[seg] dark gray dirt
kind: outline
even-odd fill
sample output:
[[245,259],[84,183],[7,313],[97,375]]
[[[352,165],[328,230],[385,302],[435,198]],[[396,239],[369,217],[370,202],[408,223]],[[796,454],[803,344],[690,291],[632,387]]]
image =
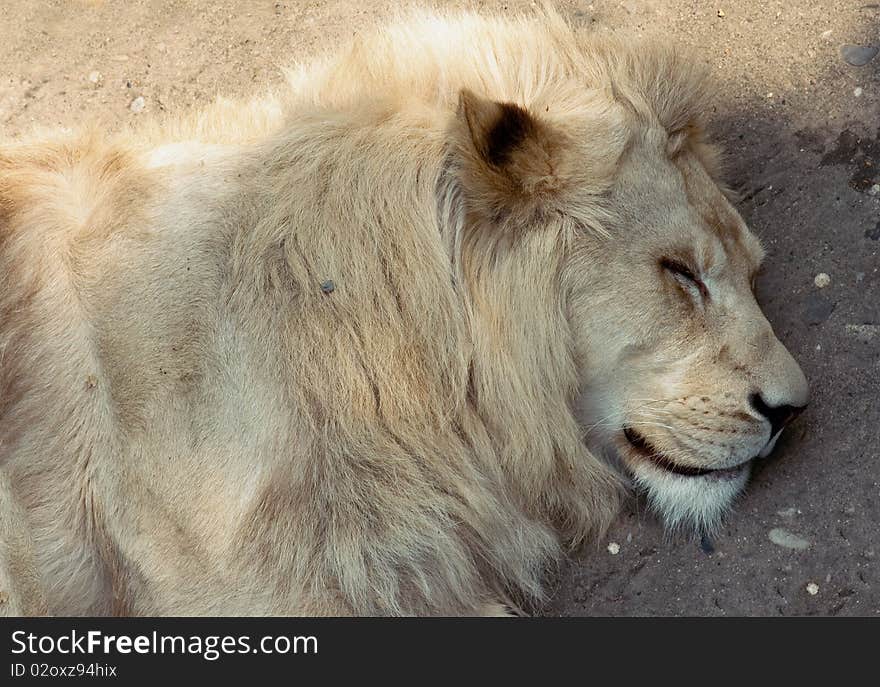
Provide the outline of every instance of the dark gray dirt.
[[[750,488],[713,542],[668,538],[653,517],[636,501],[604,540],[562,569],[546,614],[576,615],[880,615],[880,399],[880,184],[880,56],[859,67],[851,64],[873,51],[842,52],[843,46],[880,47],[880,5],[852,1],[782,1],[598,0],[558,3],[573,22],[603,30],[654,34],[691,47],[711,68],[721,90],[713,130],[729,151],[729,179],[743,197],[738,208],[769,249],[758,295],[776,331],[802,365],[812,385],[812,405],[785,434],[773,457],[760,465]],[[218,93],[242,96],[281,79],[276,66],[333,44],[389,14],[395,3],[336,0],[265,2],[88,1],[5,0],[0,11],[0,137],[17,137],[37,126],[70,126],[96,119],[109,129],[158,111],[176,112],[208,101]],[[771,541],[769,531],[781,529],[808,542],[807,549],[791,549]],[[489,1],[477,6],[510,12],[532,3]],[[831,282],[820,290],[813,281],[818,273],[828,274]]]

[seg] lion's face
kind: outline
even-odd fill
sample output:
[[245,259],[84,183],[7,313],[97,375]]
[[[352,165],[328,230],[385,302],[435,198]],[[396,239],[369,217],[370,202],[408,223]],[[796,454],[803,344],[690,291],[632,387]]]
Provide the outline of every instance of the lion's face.
[[573,248],[565,272],[572,294],[570,315],[584,372],[579,413],[590,448],[615,457],[672,527],[687,523],[710,529],[747,482],[753,460],[770,453],[784,425],[808,402],[807,382],[797,363],[777,338],[756,301],[752,286],[764,255],[759,243],[715,184],[694,152],[683,152],[670,159],[667,149],[647,136],[624,156],[611,193],[615,219],[608,239],[582,236]]

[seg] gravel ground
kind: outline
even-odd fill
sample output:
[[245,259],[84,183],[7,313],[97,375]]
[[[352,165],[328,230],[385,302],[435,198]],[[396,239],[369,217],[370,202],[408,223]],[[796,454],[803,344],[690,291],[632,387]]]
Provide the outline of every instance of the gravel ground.
[[[801,363],[812,384],[812,406],[785,435],[771,460],[766,461],[712,548],[684,539],[669,539],[641,503],[633,503],[604,541],[560,569],[548,615],[880,615],[880,542],[877,525],[880,520],[880,189],[880,116],[880,56],[860,66],[880,43],[880,5],[850,0],[789,2],[664,0],[559,2],[567,17],[598,30],[657,34],[690,47],[711,67],[721,87],[714,129],[730,152],[730,179],[742,194],[739,209],[770,250],[758,294],[779,335]],[[398,2],[217,0],[211,2],[63,0],[4,0],[0,13],[0,137],[16,138],[36,127],[71,126],[95,119],[111,130],[159,111],[177,112],[209,101],[218,94],[245,95],[281,79],[278,66],[330,46],[392,14]],[[488,1],[476,5],[504,12],[532,3]]]

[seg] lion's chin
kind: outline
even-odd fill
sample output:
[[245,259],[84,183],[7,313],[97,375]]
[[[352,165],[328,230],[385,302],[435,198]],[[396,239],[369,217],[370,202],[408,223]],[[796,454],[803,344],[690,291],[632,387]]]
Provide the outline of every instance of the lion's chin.
[[633,466],[631,472],[635,486],[646,494],[653,510],[659,514],[668,528],[672,530],[691,529],[700,533],[711,533],[716,530],[737,496],[747,484],[751,469],[750,462],[734,470],[727,470],[723,478],[711,474],[693,477],[674,474],[647,463]]
[[663,520],[667,528],[674,531],[691,530],[701,534],[710,534],[717,529],[736,498],[742,491],[747,483],[751,472],[751,460],[734,467],[720,470],[702,470],[674,468],[660,460],[647,460],[643,451],[632,445],[632,441],[628,436],[626,444],[618,446],[619,455],[631,476],[636,489],[645,493],[652,508]]

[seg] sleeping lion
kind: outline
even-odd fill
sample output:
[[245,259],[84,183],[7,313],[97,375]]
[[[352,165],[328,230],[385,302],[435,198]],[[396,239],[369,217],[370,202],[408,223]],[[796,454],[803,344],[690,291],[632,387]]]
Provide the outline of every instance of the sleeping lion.
[[358,41],[340,53],[292,70],[284,90],[246,103],[222,101],[185,121],[163,122],[113,138],[92,132],[0,147],[0,535],[0,581],[5,613],[184,615],[474,615],[541,601],[543,572],[568,548],[600,534],[615,515],[626,483],[643,492],[669,527],[710,531],[747,482],[753,460],[770,452],[783,427],[808,402],[806,379],[759,309],[752,289],[764,251],[728,200],[718,177],[718,151],[703,136],[710,79],[694,63],[663,43],[612,40],[576,31],[552,13],[513,19],[428,13]]

